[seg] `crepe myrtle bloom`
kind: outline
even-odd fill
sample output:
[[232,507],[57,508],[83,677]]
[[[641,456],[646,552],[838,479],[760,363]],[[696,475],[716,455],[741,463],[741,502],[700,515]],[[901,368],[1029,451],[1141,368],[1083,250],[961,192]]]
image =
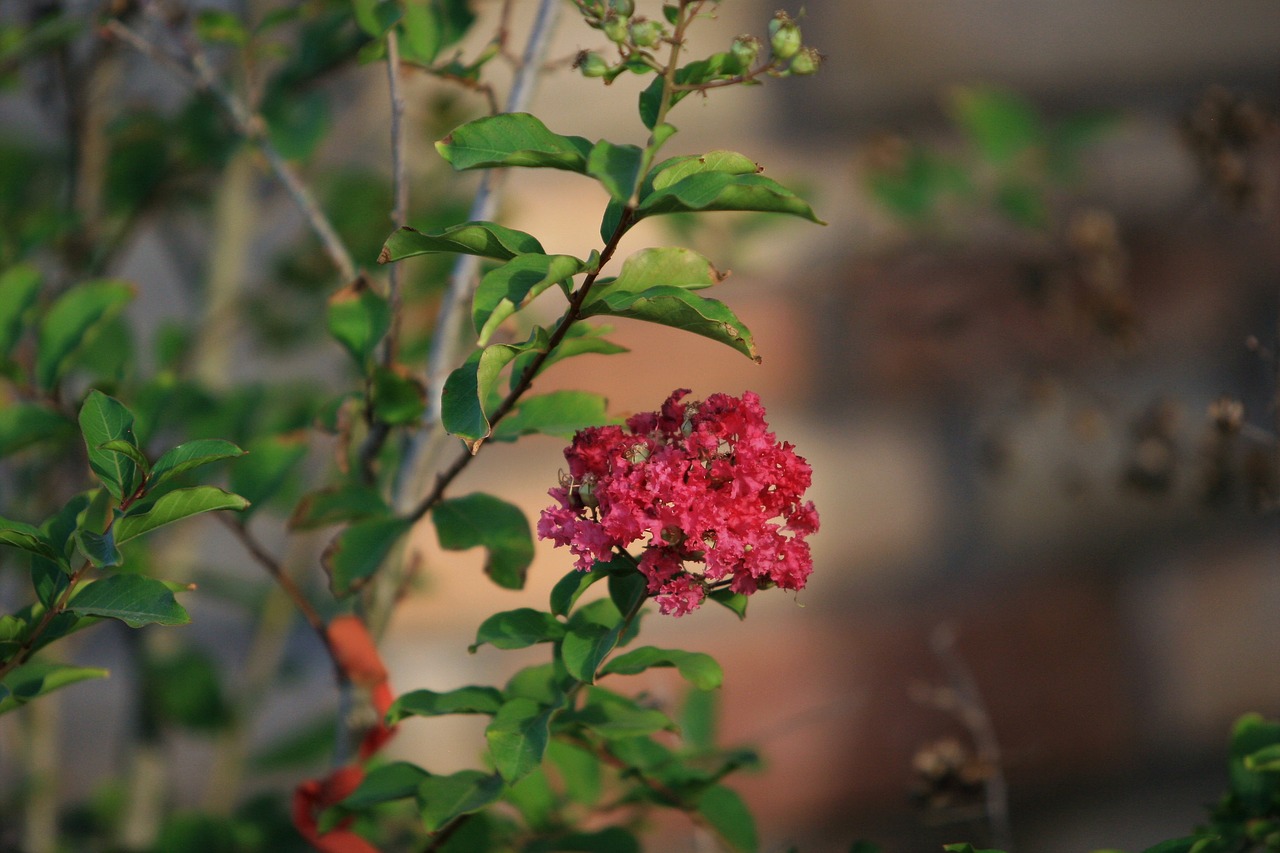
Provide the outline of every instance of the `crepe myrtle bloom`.
[[538,536],[570,549],[577,569],[585,571],[638,544],[638,565],[662,613],[680,616],[699,607],[709,590],[724,589],[748,595],[766,588],[802,589],[813,567],[807,538],[820,524],[813,503],[802,499],[813,472],[806,461],[768,430],[763,407],[757,394],[747,391],[741,398],[717,393],[700,402],[686,402],[687,388],[673,392],[658,411],[636,414],[623,424],[581,429],[564,452],[569,468],[549,494],[557,503],[541,512]]

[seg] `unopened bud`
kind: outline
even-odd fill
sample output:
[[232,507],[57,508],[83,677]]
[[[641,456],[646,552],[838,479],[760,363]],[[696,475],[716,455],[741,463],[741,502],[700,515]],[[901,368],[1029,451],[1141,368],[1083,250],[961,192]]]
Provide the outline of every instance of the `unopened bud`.
[[774,56],[782,60],[788,60],[795,56],[800,51],[802,44],[802,37],[799,25],[784,11],[778,11],[768,25],[771,49]]
[[634,12],[634,0],[610,0],[610,8],[618,15],[624,18],[629,18]]
[[630,27],[630,33],[632,41],[636,46],[644,48],[656,46],[664,34],[664,28],[659,21],[639,20],[632,23]]
[[805,47],[792,59],[789,68],[792,74],[802,76],[812,75],[816,73],[821,64],[823,57],[815,48]]
[[744,69],[750,69],[754,64],[762,46],[760,40],[752,35],[746,34],[738,37],[734,40],[731,49],[732,55],[740,62]]
[[575,61],[575,65],[586,78],[606,76],[609,72],[608,62],[599,54],[592,52],[582,51]]
[[616,44],[623,44],[628,38],[628,24],[626,18],[618,14],[611,14],[604,21],[602,25],[602,29],[607,38],[612,42]]

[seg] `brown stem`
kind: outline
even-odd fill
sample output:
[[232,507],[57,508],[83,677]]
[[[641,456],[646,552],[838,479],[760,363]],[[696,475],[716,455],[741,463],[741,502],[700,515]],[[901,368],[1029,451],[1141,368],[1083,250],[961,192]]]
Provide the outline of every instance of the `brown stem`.
[[285,570],[281,563],[264,548],[241,521],[220,514],[219,518],[224,524],[237,538],[248,552],[268,573],[284,591],[313,630],[328,649],[329,646],[325,622],[290,575]]

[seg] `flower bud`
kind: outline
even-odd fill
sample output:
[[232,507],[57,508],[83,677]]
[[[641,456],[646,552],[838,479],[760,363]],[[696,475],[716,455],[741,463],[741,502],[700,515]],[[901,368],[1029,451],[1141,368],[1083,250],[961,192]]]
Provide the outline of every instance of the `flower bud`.
[[751,34],[744,34],[735,39],[731,48],[732,55],[740,62],[744,69],[749,69],[754,65],[761,48],[761,41]]
[[816,73],[821,64],[823,57],[814,47],[804,47],[791,61],[789,69],[793,75],[808,76]]
[[645,20],[637,20],[630,25],[630,33],[632,41],[637,47],[645,48],[656,46],[664,34],[664,28],[660,22]]
[[634,12],[634,0],[610,0],[610,6],[613,12],[624,18],[629,18]]
[[799,25],[784,11],[778,11],[768,25],[771,49],[774,56],[782,60],[788,60],[795,56],[800,50],[802,43],[802,38]]
[[617,14],[610,14],[604,21],[602,25],[602,29],[607,38],[612,42],[616,44],[623,44],[628,38],[628,32],[629,30],[626,18]]
[[603,77],[609,73],[609,64],[599,53],[584,51],[575,59],[575,67],[579,68],[584,77]]

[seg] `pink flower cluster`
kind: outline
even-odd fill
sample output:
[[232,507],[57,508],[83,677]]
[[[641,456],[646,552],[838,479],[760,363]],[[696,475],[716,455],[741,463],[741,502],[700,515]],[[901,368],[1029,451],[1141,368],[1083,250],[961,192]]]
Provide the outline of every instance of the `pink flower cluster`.
[[683,615],[699,607],[709,590],[724,588],[748,595],[765,588],[802,589],[813,566],[806,537],[818,529],[819,521],[813,502],[801,500],[811,481],[811,468],[789,443],[779,443],[767,427],[759,396],[749,391],[740,398],[718,393],[701,402],[683,402],[688,390],[676,390],[658,411],[633,415],[624,426],[593,427],[578,432],[565,454],[570,470],[549,493],[558,503],[544,510],[538,524],[539,537],[570,548],[579,570],[586,570],[639,542],[644,544],[638,564],[663,614]]

